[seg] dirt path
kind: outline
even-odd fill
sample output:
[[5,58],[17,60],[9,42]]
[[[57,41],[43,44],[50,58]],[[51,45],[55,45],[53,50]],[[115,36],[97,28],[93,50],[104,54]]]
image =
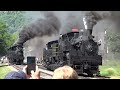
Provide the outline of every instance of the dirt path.
[[111,79],[120,79],[120,76],[111,76],[110,80]]

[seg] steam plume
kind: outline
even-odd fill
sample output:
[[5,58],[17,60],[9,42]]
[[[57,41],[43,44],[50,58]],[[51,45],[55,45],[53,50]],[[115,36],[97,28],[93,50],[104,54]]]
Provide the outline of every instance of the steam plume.
[[98,15],[97,15],[91,11],[92,12],[89,12],[85,13],[85,15],[83,19],[84,25],[85,25],[85,29],[93,29],[93,27],[97,22],[97,21],[101,19],[102,18]]
[[58,19],[54,14],[53,12],[42,12],[43,16],[44,14],[45,19],[40,19],[26,27],[22,28],[24,29],[19,33],[19,39],[17,43],[18,44],[22,44],[26,42],[26,41],[38,36],[41,37],[47,35],[45,36],[50,36],[54,34],[58,33],[61,25],[60,26],[60,21]]
[[[87,28],[89,28],[93,29],[95,25],[99,23],[99,21],[106,20],[107,19],[111,19],[115,20],[115,17],[117,17],[117,20],[120,16],[120,12],[116,11],[72,11],[68,12],[63,12],[66,13],[66,17],[63,21],[62,24],[62,28],[60,33],[65,33],[70,32],[72,28],[84,29],[85,28],[83,22],[83,18],[87,18],[85,19],[88,25]],[[108,24],[106,27],[107,27],[110,25]],[[61,13],[63,13],[62,11]]]

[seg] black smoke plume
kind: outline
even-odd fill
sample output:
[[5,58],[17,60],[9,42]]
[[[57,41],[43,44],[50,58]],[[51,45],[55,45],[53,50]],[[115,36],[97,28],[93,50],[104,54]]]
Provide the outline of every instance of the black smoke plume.
[[85,24],[85,29],[93,29],[93,26],[96,25],[98,20],[101,20],[101,17],[93,12],[91,10],[90,12],[86,12],[83,18],[84,26]]
[[96,25],[98,20],[101,20],[101,17],[100,16],[95,14],[94,12],[90,11],[86,13],[85,14],[83,18],[83,21],[85,28],[88,32],[89,35],[92,35],[92,31],[95,24]]
[[[11,64],[20,64],[18,65],[22,64],[25,58],[23,54],[24,52],[23,53],[24,49],[23,51],[23,45],[25,42],[30,40],[36,37],[40,37],[41,38],[45,36],[48,36],[49,37],[60,32],[59,31],[61,25],[59,20],[55,15],[53,12],[42,12],[42,14],[44,17],[44,19],[40,19],[33,23],[23,28],[21,32],[19,34],[19,38],[15,44],[8,50],[8,54],[7,57],[8,57]],[[43,47],[41,45],[43,44],[42,42],[39,47]],[[40,50],[42,49],[38,49],[38,48],[35,50]],[[41,43],[42,41],[41,40],[43,39],[40,39]],[[33,43],[34,45],[34,42]]]
[[51,35],[59,33],[59,30],[61,25],[59,20],[55,15],[53,12],[46,11],[48,12],[42,12],[43,16],[44,14],[44,19],[40,19],[26,27],[22,28],[24,29],[19,33],[19,39],[17,43],[18,44],[24,44],[26,41],[38,36],[39,37],[46,36],[44,35],[48,36],[52,36]]
[[86,21],[88,26],[86,27],[89,28],[93,29],[96,24],[98,24],[98,22],[102,20],[109,19],[120,16],[119,14],[114,11],[69,11],[71,12],[66,12],[66,18],[63,20],[61,32],[59,33],[65,33],[70,32],[72,28],[78,28],[80,30],[81,29],[85,29],[83,19],[84,17]]

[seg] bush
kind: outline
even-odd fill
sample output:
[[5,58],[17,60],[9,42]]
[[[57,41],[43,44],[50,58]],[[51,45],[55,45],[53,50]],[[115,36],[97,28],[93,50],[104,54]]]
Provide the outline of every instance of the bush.
[[106,71],[108,74],[109,75],[111,76],[116,74],[116,70],[113,68],[108,68]]
[[104,62],[103,60],[103,65],[99,67],[100,69],[100,74],[103,76],[120,76],[120,60],[105,60]]
[[101,75],[104,76],[115,76],[117,73],[115,69],[111,67],[112,68],[108,68],[102,71],[101,70]]
[[4,67],[0,67],[0,79],[4,79],[5,75],[10,72],[11,72],[11,69],[9,67],[5,66]]

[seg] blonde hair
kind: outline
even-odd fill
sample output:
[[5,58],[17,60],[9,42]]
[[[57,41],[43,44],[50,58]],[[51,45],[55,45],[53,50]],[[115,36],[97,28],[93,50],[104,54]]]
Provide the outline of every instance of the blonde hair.
[[53,79],[78,79],[78,75],[76,71],[72,68],[69,66],[65,65],[65,66],[57,68],[54,72],[53,77]]

